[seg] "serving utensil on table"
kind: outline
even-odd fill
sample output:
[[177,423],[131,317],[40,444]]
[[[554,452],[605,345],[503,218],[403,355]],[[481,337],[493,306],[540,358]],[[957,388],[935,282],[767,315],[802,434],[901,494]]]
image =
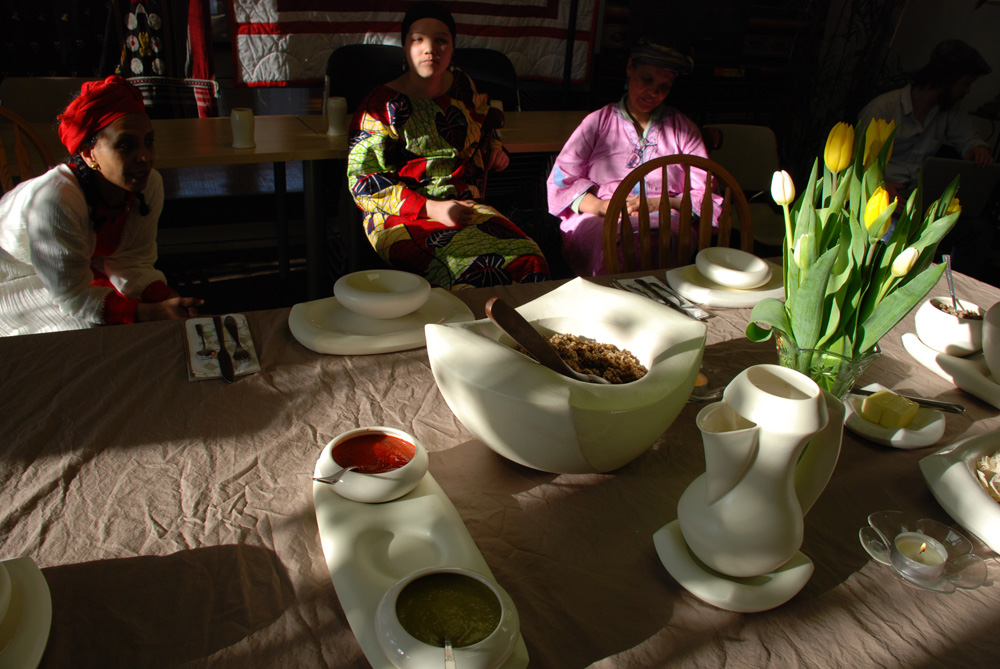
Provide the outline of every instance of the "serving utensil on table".
[[224,333],[222,319],[218,316],[213,316],[213,323],[216,330],[219,346],[219,356],[220,372],[223,379],[229,383],[235,382],[235,372],[232,359],[225,344]]
[[689,317],[705,322],[711,315],[688,301],[692,306],[685,306],[686,299],[661,284],[655,285],[643,279],[634,279],[641,287],[624,283],[616,279],[612,279],[611,283],[612,287],[637,294],[669,307]]
[[602,377],[578,372],[570,367],[537,330],[519,313],[501,298],[493,297],[485,304],[485,311],[488,317],[517,343],[529,352],[538,362],[562,375],[581,381],[602,384],[610,384],[610,382]]
[[234,342],[236,347],[233,354],[233,359],[238,362],[244,362],[249,361],[251,357],[248,351],[244,349],[241,343],[237,324],[235,320],[232,316],[227,316],[224,322],[225,326]]
[[200,357],[211,357],[217,352],[213,349],[208,348],[205,338],[203,326],[200,323],[195,325],[196,332],[200,337],[202,344],[202,349],[195,354]]
[[691,318],[689,313],[676,303],[661,297],[653,295],[643,290],[638,287],[625,284],[616,279],[612,279],[611,282],[612,287],[639,295],[648,299],[651,299],[659,303],[669,307]]
[[350,465],[340,469],[340,470],[331,475],[320,477],[313,477],[313,481],[330,484],[332,485],[336,483],[342,478],[345,473],[359,468],[361,465]]
[[954,284],[952,271],[950,254],[944,254],[942,257],[946,264],[945,273],[949,290],[953,305],[956,315],[959,311],[959,304],[957,300]]
[[[917,404],[922,407],[939,410],[944,412],[960,414],[965,412],[965,407],[959,404],[924,398],[904,395],[897,393],[896,394]],[[862,396],[869,396],[875,394],[876,391],[868,390],[860,388],[853,388],[849,393]]]

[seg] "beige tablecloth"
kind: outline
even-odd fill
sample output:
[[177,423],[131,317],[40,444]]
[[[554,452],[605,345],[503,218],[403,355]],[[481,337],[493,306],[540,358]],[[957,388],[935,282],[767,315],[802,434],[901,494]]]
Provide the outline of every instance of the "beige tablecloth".
[[[931,496],[916,463],[934,449],[905,451],[876,446],[846,432],[841,459],[825,493],[806,518],[803,550],[817,565],[811,581],[795,599],[770,613],[740,614],[712,608],[685,592],[660,565],[650,537],[675,516],[678,497],[705,466],[694,418],[701,406],[689,404],[654,447],[626,467],[605,475],[556,475],[534,471],[502,459],[472,437],[450,412],[435,385],[424,348],[385,356],[320,356],[297,343],[287,329],[288,310],[247,313],[263,371],[233,383],[186,380],[181,322],[153,323],[0,340],[0,515],[1,557],[30,556],[42,568],[52,593],[53,624],[42,666],[218,666],[362,667],[368,665],[347,623],[324,562],[312,501],[310,476],[321,448],[336,434],[361,425],[392,425],[413,433],[430,449],[430,471],[452,500],[496,577],[516,602],[533,667],[691,667],[982,666],[1000,657],[1000,591],[994,583],[1000,567],[982,544],[991,575],[986,587],[945,595],[909,588],[864,553],[856,534],[872,511],[897,509],[954,524]],[[900,334],[912,326],[912,316],[882,341],[883,355],[862,380],[967,405],[966,415],[949,415],[943,444],[1000,427],[998,412],[917,365],[900,345]],[[749,311],[717,309],[709,327],[705,361],[722,381],[751,364],[775,361],[772,343],[752,344],[742,336]],[[462,294],[481,316],[485,298],[497,292],[519,305],[551,284]],[[1000,290],[959,277],[961,296],[985,306],[1000,300]]]

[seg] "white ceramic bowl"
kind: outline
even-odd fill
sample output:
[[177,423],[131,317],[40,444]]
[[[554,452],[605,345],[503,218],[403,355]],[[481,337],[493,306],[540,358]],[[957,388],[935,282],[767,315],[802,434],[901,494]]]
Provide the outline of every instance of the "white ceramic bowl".
[[396,614],[396,601],[403,589],[412,582],[422,577],[437,573],[459,574],[476,580],[488,587],[496,597],[501,607],[500,622],[490,635],[476,644],[453,648],[456,666],[463,669],[493,669],[501,666],[512,654],[519,636],[519,618],[512,600],[506,591],[490,579],[476,572],[461,568],[433,567],[414,572],[397,581],[384,595],[377,608],[375,624],[379,644],[386,656],[395,667],[407,669],[444,666],[444,647],[427,644],[411,636],[400,623]]
[[347,308],[359,314],[377,319],[391,319],[401,317],[417,310],[427,302],[431,288],[429,282],[421,276],[403,271],[387,269],[357,271],[340,277],[334,285],[334,294],[337,300]]
[[[951,297],[931,297],[921,304],[914,316],[916,333],[920,340],[929,347],[939,352],[958,357],[969,355],[981,349],[982,345],[982,319],[961,318],[944,312],[935,305],[952,305]],[[961,309],[973,311],[982,315],[984,311],[977,305],[968,301],[958,300]]]
[[983,321],[982,346],[986,362],[994,381],[1000,384],[1000,301],[987,311]]
[[656,305],[640,296],[576,279],[517,309],[545,335],[557,332],[587,337],[631,351],[649,371],[643,378],[629,384],[601,385],[571,379],[549,369],[513,349],[511,341],[489,320],[425,326],[429,360],[437,385],[452,411],[477,438],[506,458],[537,470],[560,473],[587,473],[612,471],[626,464],[651,447],[675,419],[692,391],[704,348],[706,325],[671,309]]
[[[335,492],[348,499],[366,503],[379,503],[396,499],[412,491],[419,483],[427,472],[429,459],[426,450],[418,440],[404,431],[389,427],[377,426],[358,428],[338,435],[331,443],[331,454],[335,454],[337,445],[351,438],[371,434],[383,434],[396,437],[415,446],[415,452],[411,460],[402,466],[386,472],[370,474],[354,470],[345,472],[336,483],[331,484]],[[338,463],[333,455],[322,465],[321,476],[329,476],[350,463]]]
[[714,283],[731,288],[750,289],[766,284],[771,276],[771,269],[763,259],[738,249],[725,247],[709,247],[702,250],[696,255],[695,264],[699,273]]

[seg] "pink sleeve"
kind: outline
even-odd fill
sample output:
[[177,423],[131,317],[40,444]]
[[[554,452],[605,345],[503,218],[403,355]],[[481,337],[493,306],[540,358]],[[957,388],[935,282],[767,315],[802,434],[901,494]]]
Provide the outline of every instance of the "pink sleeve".
[[571,214],[570,205],[580,196],[598,185],[588,178],[592,152],[597,138],[600,110],[587,116],[569,138],[557,157],[547,181],[547,188],[549,211],[553,216],[565,216]]

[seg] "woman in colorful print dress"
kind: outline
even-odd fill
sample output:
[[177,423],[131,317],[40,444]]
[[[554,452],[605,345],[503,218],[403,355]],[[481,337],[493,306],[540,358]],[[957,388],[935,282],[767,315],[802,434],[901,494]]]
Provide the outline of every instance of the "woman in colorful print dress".
[[375,89],[356,111],[351,128],[348,179],[355,202],[363,210],[366,233],[377,253],[392,266],[421,274],[434,285],[453,290],[466,288],[548,280],[550,269],[537,244],[498,211],[478,201],[485,168],[503,170],[509,161],[497,138],[488,135],[481,144],[481,129],[489,108],[487,96],[478,94],[470,78],[451,66],[456,24],[448,11],[430,1],[412,4],[403,21],[402,32],[407,68],[400,77]]

